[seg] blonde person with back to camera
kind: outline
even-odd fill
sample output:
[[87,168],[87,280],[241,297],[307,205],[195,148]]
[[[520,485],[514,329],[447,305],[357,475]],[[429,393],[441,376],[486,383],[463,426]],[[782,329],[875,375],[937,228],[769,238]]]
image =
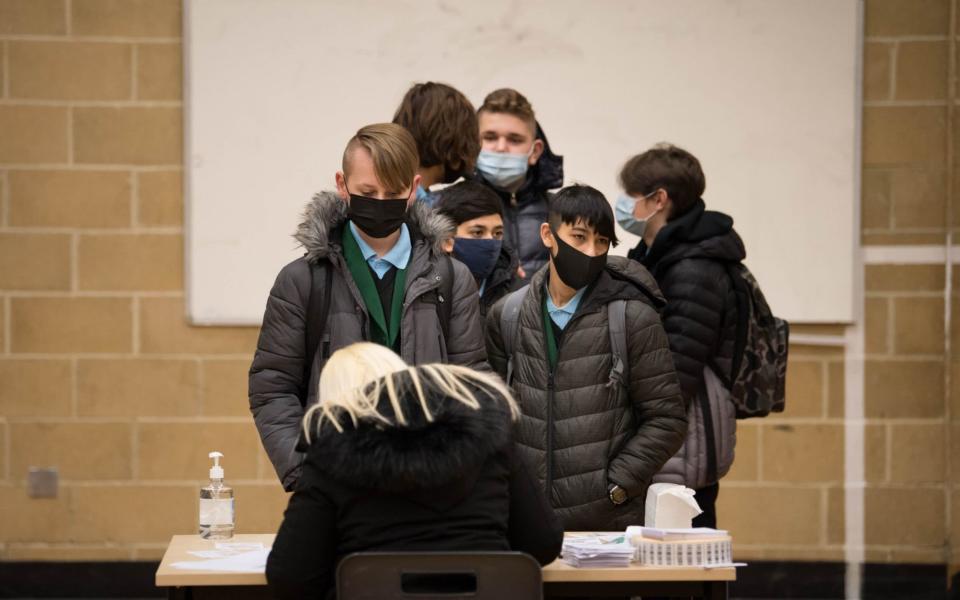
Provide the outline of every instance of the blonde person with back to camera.
[[309,444],[300,482],[289,503],[267,563],[266,574],[272,593],[281,598],[333,597],[336,565],[345,555],[360,551],[524,551],[546,565],[560,552],[563,533],[536,480],[514,452],[512,433],[519,411],[509,391],[497,377],[456,365],[432,364],[410,366],[388,348],[371,343],[357,343],[333,353],[318,383],[323,401],[307,410],[302,427]]

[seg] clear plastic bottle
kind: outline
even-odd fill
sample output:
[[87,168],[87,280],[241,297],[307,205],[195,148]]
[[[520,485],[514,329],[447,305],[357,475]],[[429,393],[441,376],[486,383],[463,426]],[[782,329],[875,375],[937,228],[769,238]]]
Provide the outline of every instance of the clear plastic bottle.
[[199,504],[199,533],[202,538],[218,540],[229,539],[233,536],[235,524],[234,499],[233,489],[223,484],[224,472],[218,461],[224,455],[219,452],[211,452],[208,456],[214,460],[214,465],[210,470],[210,485],[201,488]]

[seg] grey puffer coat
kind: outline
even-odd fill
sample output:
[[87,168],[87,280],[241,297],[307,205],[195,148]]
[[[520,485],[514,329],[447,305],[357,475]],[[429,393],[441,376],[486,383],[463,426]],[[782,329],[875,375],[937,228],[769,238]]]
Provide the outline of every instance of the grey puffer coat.
[[[304,454],[297,449],[304,409],[298,397],[306,359],[312,362],[307,405],[317,402],[317,385],[325,360],[322,352],[306,357],[306,315],[312,281],[310,263],[326,260],[333,273],[329,312],[324,334],[329,355],[341,348],[368,338],[369,318],[364,301],[346,266],[341,244],[347,217],[347,206],[334,192],[321,192],[306,207],[303,220],[294,237],[306,250],[305,256],[288,264],[280,271],[268,298],[256,352],[249,373],[249,404],[265,449],[285,489],[292,490],[299,476]],[[454,230],[451,222],[420,203],[414,203],[408,211],[407,224],[410,229],[413,247],[408,265],[400,334],[400,354],[409,365],[436,362],[460,364],[488,371],[476,284],[467,267],[453,260],[453,301],[449,326],[450,340],[444,340],[436,306],[443,270],[437,267],[444,254],[440,242]]]
[[[544,332],[543,303],[549,266],[534,275],[519,314],[519,330],[515,337],[513,390],[523,412],[517,431],[517,443],[543,486],[566,530],[622,530],[628,525],[643,525],[646,490],[656,472],[680,448],[686,428],[686,418],[677,377],[658,311],[665,302],[650,274],[640,264],[621,257],[609,257],[608,264],[564,330],[555,371],[550,370]],[[607,385],[612,361],[606,305],[617,298],[626,300],[627,347],[629,362],[629,386]],[[500,321],[505,302],[499,302],[487,315],[487,348],[492,368],[503,376],[507,366]],[[609,500],[608,487],[612,482],[625,489],[630,500],[617,507]]]
[[[631,254],[643,263],[655,277],[668,303],[662,315],[679,376],[687,409],[689,425],[684,445],[655,478],[656,482],[676,483],[699,489],[715,483],[727,473],[733,462],[736,442],[736,418],[734,406],[715,369],[728,377],[732,365],[736,332],[737,308],[735,292],[724,263],[739,263],[746,257],[743,243],[733,228],[733,219],[722,213],[706,210],[701,199],[688,213],[668,223],[658,234],[648,252],[642,241]],[[712,450],[708,442],[704,405],[708,406],[714,441]],[[714,455],[716,474],[708,469],[711,451]]]

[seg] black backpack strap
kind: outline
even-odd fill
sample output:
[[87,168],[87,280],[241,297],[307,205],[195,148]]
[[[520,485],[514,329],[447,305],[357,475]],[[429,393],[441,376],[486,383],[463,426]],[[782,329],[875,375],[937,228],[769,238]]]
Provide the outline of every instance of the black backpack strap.
[[[307,306],[305,331],[306,341],[303,373],[299,397],[301,405],[305,407],[309,394],[308,387],[310,383],[312,367],[315,356],[322,340],[330,306],[333,270],[328,261],[323,260],[316,263],[310,263],[311,287]],[[324,358],[329,351],[329,339],[323,346]]]
[[501,337],[503,341],[505,354],[507,358],[507,365],[505,382],[509,387],[512,383],[514,364],[515,343],[519,327],[519,314],[524,299],[530,286],[526,285],[510,293],[505,298],[500,318]]
[[440,286],[438,292],[437,313],[443,335],[444,343],[449,346],[450,334],[450,322],[452,318],[453,300],[454,296],[453,292],[454,276],[452,261],[449,255],[444,255],[441,259],[442,270]]
[[607,304],[609,333],[612,355],[612,362],[607,387],[618,384],[625,388],[629,388],[629,361],[626,337],[626,301],[621,299],[613,301]]

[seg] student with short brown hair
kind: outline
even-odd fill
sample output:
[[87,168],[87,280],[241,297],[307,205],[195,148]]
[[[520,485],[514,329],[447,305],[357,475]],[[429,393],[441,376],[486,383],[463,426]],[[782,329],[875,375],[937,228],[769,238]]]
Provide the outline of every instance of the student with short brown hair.
[[432,205],[434,198],[429,189],[436,183],[448,184],[473,172],[480,147],[477,116],[474,107],[464,95],[453,87],[442,83],[428,82],[415,84],[407,91],[393,117],[393,122],[406,128],[415,140],[420,159],[418,173],[422,179],[417,189],[417,199]]
[[551,190],[563,185],[563,158],[552,152],[546,137],[538,123],[532,106],[527,98],[514,89],[504,88],[490,93],[478,111],[481,151],[477,161],[477,179],[487,185],[497,193],[503,206],[505,242],[515,250],[520,261],[523,278],[528,279],[549,261],[549,253],[540,241],[540,227],[547,219]]
[[662,317],[679,378],[689,423],[684,444],[655,477],[655,481],[682,484],[696,491],[696,499],[704,513],[694,519],[694,526],[717,527],[716,505],[720,480],[733,464],[736,439],[736,410],[729,398],[717,393],[715,382],[730,372],[735,356],[737,321],[736,291],[727,269],[745,259],[745,249],[729,215],[707,209],[702,197],[705,187],[705,177],[698,159],[688,151],[664,142],[630,158],[621,169],[620,179],[624,192],[617,200],[615,212],[621,227],[642,238],[628,256],[644,265],[655,278],[667,301]]
[[269,295],[249,379],[249,403],[264,446],[286,490],[292,490],[298,479],[303,455],[298,446],[299,423],[308,407],[318,402],[316,383],[328,357],[337,349],[359,341],[371,341],[395,350],[409,365],[443,361],[487,370],[476,283],[468,268],[444,254],[443,244],[453,234],[453,223],[415,200],[419,160],[415,141],[407,130],[393,123],[365,126],[349,141],[343,154],[342,171],[336,172],[336,192],[319,192],[307,206],[295,236],[307,253],[282,269]]

